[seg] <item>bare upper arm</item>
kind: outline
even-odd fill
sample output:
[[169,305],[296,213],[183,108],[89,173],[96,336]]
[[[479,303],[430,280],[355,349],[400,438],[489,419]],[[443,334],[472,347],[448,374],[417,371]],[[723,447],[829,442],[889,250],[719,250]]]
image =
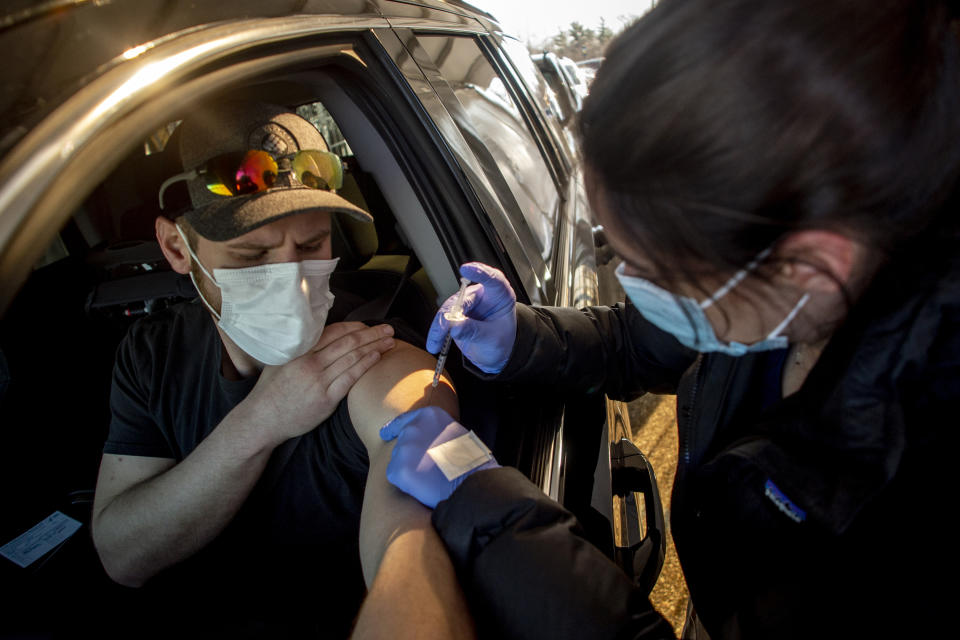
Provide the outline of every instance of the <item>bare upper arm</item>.
[[447,376],[441,376],[441,381],[435,389],[431,387],[436,361],[432,355],[408,343],[398,340],[395,347],[383,354],[380,361],[360,378],[348,394],[348,407],[355,429],[370,453],[380,448],[383,444],[379,437],[379,429],[392,418],[406,411],[428,405],[440,406],[455,418],[459,418],[459,408],[455,391]]
[[102,510],[117,496],[134,486],[158,475],[175,466],[176,460],[169,458],[123,455],[105,453],[102,457],[96,487],[93,510],[93,516],[95,521]]
[[435,390],[431,386],[436,363],[435,357],[403,341],[397,341],[394,348],[383,354],[382,359],[359,379],[348,394],[348,409],[358,435],[366,447],[370,461],[360,525],[360,550],[361,562],[368,587],[372,584],[385,550],[395,540],[406,535],[425,536],[423,544],[431,548],[442,546],[430,523],[430,511],[414,499],[401,492],[388,483],[385,473],[394,442],[384,443],[379,436],[379,429],[397,414],[430,404],[442,407],[456,419],[460,415],[455,390],[445,377]]

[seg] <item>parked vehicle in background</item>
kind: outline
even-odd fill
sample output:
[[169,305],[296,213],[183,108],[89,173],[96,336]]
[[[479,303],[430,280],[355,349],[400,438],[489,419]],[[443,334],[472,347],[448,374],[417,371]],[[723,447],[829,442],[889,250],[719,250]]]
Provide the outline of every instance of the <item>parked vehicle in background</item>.
[[567,57],[561,57],[559,60],[562,68],[573,90],[581,99],[585,99],[589,91],[586,78],[581,69],[573,60]]
[[551,52],[545,52],[530,56],[556,96],[560,112],[561,122],[565,125],[570,123],[575,113],[582,109],[583,96],[575,87],[559,56]]
[[[111,583],[100,566],[88,534],[91,500],[109,417],[109,391],[116,346],[133,320],[196,294],[190,282],[169,269],[154,238],[158,188],[169,174],[171,138],[192,104],[215,97],[256,97],[295,109],[319,128],[347,167],[342,195],[361,204],[375,216],[375,234],[339,220],[334,231],[334,254],[340,257],[338,276],[364,283],[370,300],[396,289],[394,313],[425,332],[438,303],[458,288],[458,264],[476,259],[503,270],[524,303],[569,306],[615,303],[599,297],[595,242],[580,163],[565,126],[582,102],[581,85],[554,56],[541,56],[536,67],[523,44],[503,34],[492,17],[461,3],[435,0],[170,2],[166,0],[115,0],[111,2],[19,0],[16,10],[0,9],[0,41],[9,58],[3,69],[0,132],[0,430],[0,477],[9,491],[0,530],[0,546],[58,510],[82,523],[81,531],[24,569],[0,558],[0,588],[7,596],[3,626],[17,634],[60,633],[97,629],[97,636],[120,635],[123,616],[172,610],[166,603],[144,603],[150,591],[131,591]],[[578,516],[590,540],[633,575],[635,554],[658,554],[654,500],[649,498],[643,527],[633,492],[652,483],[636,455],[623,449],[627,408],[603,396],[558,397],[554,390],[481,382],[460,369],[455,352],[448,362],[461,402],[461,420],[487,440],[501,464],[515,466]],[[646,563],[657,570],[635,577],[651,587],[660,565]],[[499,424],[526,425],[526,429],[496,430]],[[558,114],[554,93],[568,102]]]
[[593,58],[581,61],[576,63],[583,74],[587,84],[587,88],[591,84],[596,73],[605,58],[600,57],[598,58]]

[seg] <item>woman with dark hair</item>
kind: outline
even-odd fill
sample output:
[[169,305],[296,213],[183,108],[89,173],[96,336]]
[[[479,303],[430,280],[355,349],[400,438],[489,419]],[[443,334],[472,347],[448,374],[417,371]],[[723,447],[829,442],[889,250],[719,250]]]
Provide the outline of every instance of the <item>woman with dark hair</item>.
[[[476,375],[602,392],[627,400],[649,390],[677,393],[681,451],[673,498],[672,531],[695,608],[686,634],[712,638],[927,637],[946,627],[944,587],[935,577],[953,554],[947,536],[954,405],[960,397],[960,290],[957,220],[951,201],[960,165],[960,54],[947,3],[915,0],[665,0],[610,45],[579,119],[593,213],[623,261],[617,272],[629,300],[626,305],[575,310],[521,306],[501,273],[479,264],[464,265],[462,273],[476,282],[469,290],[465,323],[450,325],[453,336]],[[514,471],[490,461],[449,481],[426,451],[440,443],[466,447],[466,429],[437,408],[402,415],[380,432],[385,439],[398,438],[387,478],[428,506],[466,588],[480,631],[515,637],[672,637],[672,630],[612,562],[580,538],[574,518]],[[447,325],[441,313],[430,330],[433,350]]]

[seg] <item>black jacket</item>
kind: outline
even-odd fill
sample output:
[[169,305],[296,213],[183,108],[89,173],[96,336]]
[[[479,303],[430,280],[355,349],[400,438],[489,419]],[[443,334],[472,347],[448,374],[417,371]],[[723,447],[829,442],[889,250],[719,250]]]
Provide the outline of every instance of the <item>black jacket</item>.
[[[697,356],[645,321],[630,305],[582,310],[519,307],[516,349],[500,379],[532,380],[580,391],[601,389],[613,398],[630,399],[646,390],[677,391],[681,451],[671,513],[672,533],[696,610],[711,638],[935,637],[947,614],[943,569],[953,565],[952,526],[954,433],[960,426],[952,403],[960,397],[960,277],[953,266],[930,279],[879,276],[831,340],[800,391],[762,410],[758,398],[758,372],[763,354],[736,358],[715,354]],[[468,590],[482,630],[505,637],[554,638],[671,637],[672,631],[614,564],[580,537],[575,519],[512,469],[473,473],[435,512],[434,521]]]

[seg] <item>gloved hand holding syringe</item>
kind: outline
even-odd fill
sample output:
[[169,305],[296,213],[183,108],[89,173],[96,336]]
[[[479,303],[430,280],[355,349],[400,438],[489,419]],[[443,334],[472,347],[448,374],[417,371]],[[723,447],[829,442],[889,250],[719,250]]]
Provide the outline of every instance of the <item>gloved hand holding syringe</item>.
[[[430,395],[438,384],[451,345],[454,341],[463,355],[466,368],[475,367],[474,375],[497,375],[509,363],[517,338],[516,296],[505,274],[489,265],[472,262],[460,266],[461,285],[458,291],[446,299],[435,315],[428,332],[425,350],[437,355],[438,359]],[[386,442],[396,440],[386,475],[389,482],[431,508],[448,497],[469,473],[500,466],[479,438],[438,406],[424,406],[396,417],[380,430],[380,438]]]
[[463,313],[463,304],[467,287],[470,282],[469,278],[461,277],[460,282],[460,288],[453,306],[447,311],[443,313],[444,317],[449,324],[447,326],[442,346],[438,355],[437,364],[432,382],[432,388],[436,388],[445,365],[452,342],[452,337],[450,329],[450,324],[457,324],[464,321],[466,317]]
[[433,383],[433,388],[438,384],[452,342],[456,343],[467,362],[485,374],[496,374],[503,370],[513,349],[517,330],[516,309],[516,297],[512,288],[502,272],[483,263],[471,262],[460,267],[461,283],[459,291],[448,297],[435,315],[428,332],[425,349],[430,353],[439,355]]

